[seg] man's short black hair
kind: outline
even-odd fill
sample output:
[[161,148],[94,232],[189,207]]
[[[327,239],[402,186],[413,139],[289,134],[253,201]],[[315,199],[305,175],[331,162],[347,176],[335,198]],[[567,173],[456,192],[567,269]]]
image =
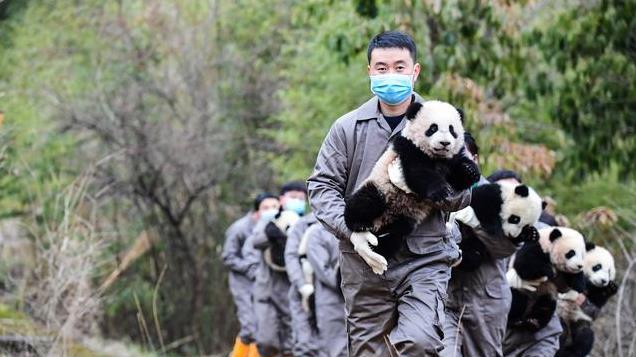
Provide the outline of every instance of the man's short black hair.
[[291,181],[286,183],[281,187],[280,196],[281,194],[281,196],[290,191],[300,191],[305,193],[306,194],[307,193],[307,189],[305,183],[302,181]]
[[265,200],[269,198],[272,198],[278,200],[278,196],[275,195],[269,192],[262,192],[255,197],[254,202],[254,211],[258,211],[261,203]]
[[469,132],[465,131],[464,134],[465,148],[474,156],[480,155],[479,154],[479,148],[474,138]]
[[370,65],[371,54],[374,49],[379,48],[398,48],[407,49],[410,53],[414,63],[416,63],[417,54],[415,42],[411,36],[405,33],[398,31],[386,31],[375,36],[369,43],[367,52],[368,62]]
[[510,170],[500,169],[495,171],[491,174],[491,175],[487,177],[487,180],[492,183],[505,179],[511,179],[511,178],[515,179],[521,183],[523,182],[520,175],[514,171]]

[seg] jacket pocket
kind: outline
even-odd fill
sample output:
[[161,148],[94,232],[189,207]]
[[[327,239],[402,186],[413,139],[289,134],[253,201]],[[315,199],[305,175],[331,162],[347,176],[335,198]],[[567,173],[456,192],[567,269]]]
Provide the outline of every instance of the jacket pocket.
[[503,281],[500,279],[492,279],[486,283],[485,288],[486,295],[494,299],[503,299],[506,295],[507,291],[504,291],[504,289],[509,290],[508,284],[503,284]]
[[414,254],[419,255],[425,255],[444,250],[444,239],[439,235],[432,235],[428,236],[420,235],[413,235],[405,238],[406,244],[409,251]]

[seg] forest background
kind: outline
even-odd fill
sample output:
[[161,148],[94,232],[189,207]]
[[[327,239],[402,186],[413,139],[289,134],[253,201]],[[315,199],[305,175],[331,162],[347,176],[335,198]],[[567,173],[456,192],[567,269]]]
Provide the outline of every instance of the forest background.
[[312,169],[318,149],[332,121],[370,98],[365,54],[369,39],[383,30],[398,29],[414,35],[422,71],[415,90],[426,97],[449,101],[465,109],[468,127],[481,147],[481,167],[486,174],[499,167],[517,170],[539,193],[552,199],[552,207],[562,222],[582,230],[591,241],[609,247],[616,256],[621,289],[596,325],[597,337],[594,355],[636,356],[635,265],[636,249],[636,0],[493,0],[347,0],[192,0],[173,2],[154,0],[105,1],[91,0],[0,0],[0,333],[50,354],[91,355],[127,351],[133,355],[198,355],[228,352],[238,329],[220,255],[226,227],[248,210],[255,194],[263,190],[275,191],[283,181],[306,178]]

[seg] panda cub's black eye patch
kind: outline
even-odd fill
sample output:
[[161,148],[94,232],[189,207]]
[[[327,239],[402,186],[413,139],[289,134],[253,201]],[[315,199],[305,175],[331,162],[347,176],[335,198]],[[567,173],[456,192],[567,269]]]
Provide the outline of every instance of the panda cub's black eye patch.
[[592,267],[593,272],[597,272],[597,271],[601,270],[602,267],[601,264],[596,264],[596,265]]
[[568,253],[565,254],[565,257],[568,259],[570,259],[576,255],[575,251],[573,250],[569,250]]
[[438,131],[438,127],[437,124],[432,124],[427,130],[425,133],[425,135],[429,137],[433,135],[434,133]]
[[458,136],[455,131],[453,126],[451,124],[449,127],[449,130],[451,134],[454,138],[457,138]]
[[508,222],[512,224],[518,224],[520,221],[520,217],[516,215],[512,215],[508,218]]

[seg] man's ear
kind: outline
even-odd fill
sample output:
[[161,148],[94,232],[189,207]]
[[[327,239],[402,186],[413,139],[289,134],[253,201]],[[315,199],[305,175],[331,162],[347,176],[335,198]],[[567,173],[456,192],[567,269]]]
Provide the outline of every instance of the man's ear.
[[421,67],[419,63],[415,63],[414,67],[413,76],[413,80],[414,82],[417,81],[418,78],[421,70]]

